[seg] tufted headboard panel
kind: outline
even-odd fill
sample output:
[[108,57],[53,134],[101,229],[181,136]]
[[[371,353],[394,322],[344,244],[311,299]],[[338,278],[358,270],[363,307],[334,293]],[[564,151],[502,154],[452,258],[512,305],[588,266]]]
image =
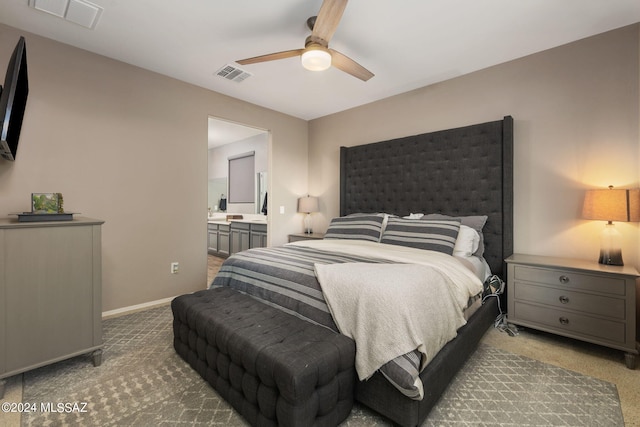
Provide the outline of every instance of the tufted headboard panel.
[[383,212],[403,216],[412,213],[440,213],[454,216],[487,215],[488,219],[483,231],[485,246],[485,257],[493,272],[505,279],[504,259],[513,253],[513,118],[507,115],[503,120],[434,132],[352,147],[341,147],[340,216],[361,212]]

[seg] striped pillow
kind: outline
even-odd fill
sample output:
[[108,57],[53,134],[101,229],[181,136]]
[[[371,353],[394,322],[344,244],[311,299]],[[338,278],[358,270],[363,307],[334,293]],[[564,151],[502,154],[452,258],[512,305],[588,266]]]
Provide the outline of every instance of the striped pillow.
[[472,228],[477,231],[480,237],[480,240],[478,248],[473,254],[475,256],[482,257],[485,249],[484,245],[483,228],[489,216],[483,215],[454,217],[446,215],[440,214],[426,214],[421,218],[425,220],[442,219],[458,219],[461,221],[461,225],[464,225]]
[[436,251],[451,255],[452,256],[460,226],[460,220],[411,220],[399,218],[389,218],[386,228],[382,236],[381,242],[383,243]]
[[340,239],[363,240],[378,242],[380,241],[382,226],[384,215],[366,214],[355,214],[349,216],[333,218],[324,237],[326,239]]

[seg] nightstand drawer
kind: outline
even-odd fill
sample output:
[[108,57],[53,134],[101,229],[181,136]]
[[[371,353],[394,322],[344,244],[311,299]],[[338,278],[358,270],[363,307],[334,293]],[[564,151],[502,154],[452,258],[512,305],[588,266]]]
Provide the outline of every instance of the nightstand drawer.
[[524,301],[542,304],[568,310],[581,311],[586,313],[600,315],[624,320],[625,316],[625,300],[622,298],[616,298],[589,294],[551,287],[539,286],[516,282],[514,284],[515,299],[519,301]]
[[625,294],[625,281],[619,278],[578,273],[566,270],[558,270],[538,268],[521,266],[517,265],[514,269],[514,280],[526,281],[582,290],[585,290],[624,296]]
[[514,306],[514,310],[513,317],[519,321],[530,324],[536,324],[540,326],[584,336],[588,336],[616,343],[624,344],[626,332],[624,323],[587,316],[556,309],[522,303],[517,301]]

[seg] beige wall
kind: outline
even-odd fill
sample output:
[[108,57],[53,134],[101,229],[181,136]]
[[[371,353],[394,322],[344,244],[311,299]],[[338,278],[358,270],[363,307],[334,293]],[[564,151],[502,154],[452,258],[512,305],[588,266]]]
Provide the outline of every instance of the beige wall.
[[[66,210],[106,221],[103,227],[103,310],[107,311],[161,299],[204,288],[206,284],[207,118],[213,116],[271,130],[269,169],[271,212],[284,205],[286,214],[270,214],[269,236],[272,244],[285,243],[287,233],[300,231],[300,220],[295,212],[297,197],[307,192],[307,122],[231,98],[5,26],[0,24],[0,61],[3,74],[10,55],[20,35],[26,38],[29,72],[30,91],[16,162],[0,161],[0,216],[29,209],[29,200],[31,192],[60,192],[64,194]],[[169,266],[172,261],[180,261],[180,274],[171,275]]]
[[[316,226],[325,228],[328,220],[339,213],[339,146],[350,146],[499,119],[511,114],[515,120],[514,184],[515,188],[515,252],[598,259],[599,235],[604,223],[579,219],[584,189],[612,185],[620,187],[637,187],[640,181],[639,134],[639,24],[610,32],[357,108],[311,121],[309,125],[309,177],[310,193],[320,197],[322,213],[314,215]],[[616,225],[624,237],[623,255],[628,264],[640,265],[638,224],[621,223]]]

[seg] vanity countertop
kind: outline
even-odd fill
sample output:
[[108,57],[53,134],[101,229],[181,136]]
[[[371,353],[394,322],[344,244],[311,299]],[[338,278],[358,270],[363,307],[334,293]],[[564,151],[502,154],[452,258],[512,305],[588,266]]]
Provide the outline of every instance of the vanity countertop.
[[243,223],[256,224],[267,225],[267,221],[266,220],[254,219],[233,219],[229,221],[232,222],[236,222]]
[[263,215],[243,214],[243,219],[227,219],[226,215],[218,214],[208,218],[208,223],[222,225],[229,225],[233,222],[242,223],[267,225],[267,218]]

